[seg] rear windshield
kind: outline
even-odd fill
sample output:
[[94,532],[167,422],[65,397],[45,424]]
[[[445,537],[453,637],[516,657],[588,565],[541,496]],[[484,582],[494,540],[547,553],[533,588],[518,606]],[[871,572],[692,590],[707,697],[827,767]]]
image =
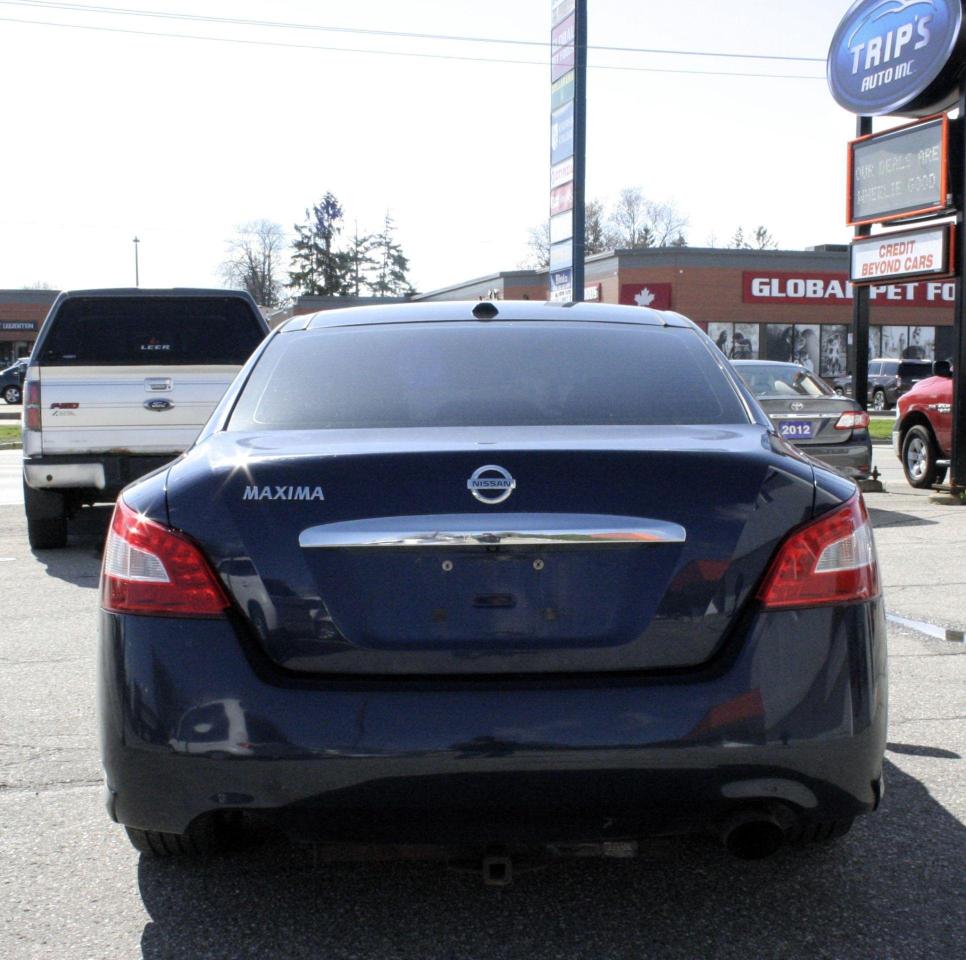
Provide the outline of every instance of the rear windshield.
[[805,396],[810,397],[817,397],[835,394],[833,390],[823,381],[806,371],[793,366],[757,364],[742,364],[735,367],[758,399]]
[[597,323],[509,322],[479,323],[415,323],[319,329],[279,335],[265,351],[239,399],[228,426],[229,430],[322,429],[543,425],[732,424],[749,422],[736,392],[698,333],[687,329]]
[[898,366],[898,376],[902,378],[924,378],[932,376],[932,364],[929,362],[917,361],[901,361]]
[[51,320],[38,355],[41,363],[67,365],[136,365],[243,364],[264,336],[263,328],[247,303],[235,297],[213,298],[78,298],[65,299]]

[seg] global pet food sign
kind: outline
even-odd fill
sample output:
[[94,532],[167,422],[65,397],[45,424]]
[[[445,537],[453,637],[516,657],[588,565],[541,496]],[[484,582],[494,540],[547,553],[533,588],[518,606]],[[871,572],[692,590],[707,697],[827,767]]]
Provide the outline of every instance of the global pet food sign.
[[[750,304],[785,304],[815,306],[848,305],[853,301],[854,288],[847,274],[801,274],[785,272],[764,273],[747,271],[743,275],[743,302]],[[950,307],[955,300],[956,282],[947,280],[886,284],[874,284],[869,287],[871,302],[882,305],[926,307]]]
[[963,43],[961,0],[860,0],[847,11],[834,36],[827,59],[827,78],[832,95],[845,110],[861,115],[882,115],[893,114],[921,116],[951,107],[958,96],[958,69]]

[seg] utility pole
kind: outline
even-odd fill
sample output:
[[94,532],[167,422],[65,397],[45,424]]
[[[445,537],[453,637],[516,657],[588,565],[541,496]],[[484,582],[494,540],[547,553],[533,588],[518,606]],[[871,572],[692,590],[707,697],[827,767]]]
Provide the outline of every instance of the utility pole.
[[139,257],[138,253],[140,240],[136,235],[133,239],[135,259],[135,286],[139,288]]

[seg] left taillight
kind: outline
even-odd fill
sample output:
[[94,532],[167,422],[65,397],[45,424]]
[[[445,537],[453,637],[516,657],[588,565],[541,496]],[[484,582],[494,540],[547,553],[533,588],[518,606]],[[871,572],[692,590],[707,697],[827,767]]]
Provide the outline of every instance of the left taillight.
[[860,411],[845,411],[834,425],[835,430],[852,430],[867,429],[870,422],[870,417],[867,412],[859,410]]
[[857,494],[841,507],[836,509],[794,532],[781,546],[770,567],[757,596],[766,608],[805,607],[867,600],[877,597],[881,591],[878,567],[871,524],[861,495]]
[[42,427],[41,404],[41,385],[39,380],[32,380],[25,383],[24,400],[24,428],[28,430],[39,431]]
[[105,546],[101,579],[102,606],[110,612],[176,617],[221,617],[229,605],[226,594],[200,549],[182,534],[140,515],[119,498],[116,504]]

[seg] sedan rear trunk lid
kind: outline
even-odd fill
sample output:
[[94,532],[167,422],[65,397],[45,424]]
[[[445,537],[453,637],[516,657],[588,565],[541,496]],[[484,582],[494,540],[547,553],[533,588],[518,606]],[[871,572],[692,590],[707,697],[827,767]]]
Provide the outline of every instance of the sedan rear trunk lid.
[[[172,467],[168,489],[170,522],[200,541],[266,655],[282,667],[298,673],[356,675],[561,674],[691,667],[706,661],[725,641],[784,534],[812,515],[813,479],[809,465],[772,443],[764,427],[501,428],[278,432],[218,434]],[[497,488],[473,487],[482,476],[504,480]]]

